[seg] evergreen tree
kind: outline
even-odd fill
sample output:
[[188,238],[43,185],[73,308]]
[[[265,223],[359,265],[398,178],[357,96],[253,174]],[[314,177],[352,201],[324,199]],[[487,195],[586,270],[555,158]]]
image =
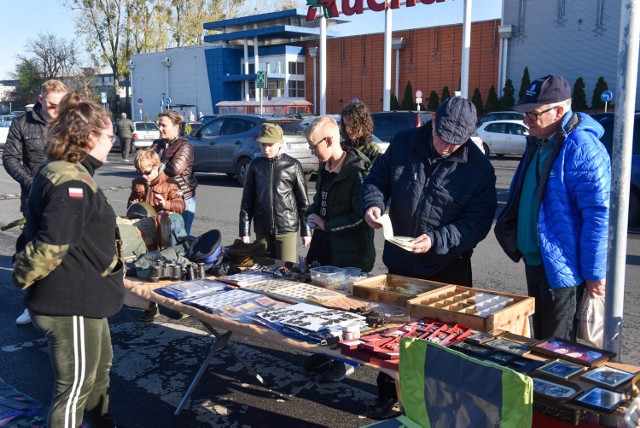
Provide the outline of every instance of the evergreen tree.
[[472,99],[472,103],[475,105],[477,112],[478,117],[482,115],[484,110],[483,105],[482,97],[480,92],[478,88],[475,88],[474,93]]
[[507,79],[507,80],[503,89],[503,96],[500,100],[501,110],[511,110],[515,104],[515,100],[514,96],[515,92],[515,89],[511,80],[512,79]]
[[414,110],[414,102],[412,86],[410,81],[407,81],[407,84],[405,88],[404,95],[403,99],[400,105],[400,110]]
[[39,68],[37,59],[18,58],[18,62],[16,65],[16,71],[12,77],[18,81],[12,96],[14,107],[22,108],[26,105],[33,102],[37,97],[40,92],[40,87],[45,80]]
[[444,86],[442,90],[441,101],[443,101],[451,97],[448,86]]
[[429,97],[428,105],[427,106],[427,110],[432,111],[436,111],[439,104],[439,100],[438,95],[435,91],[431,91]]
[[583,112],[588,108],[586,100],[586,96],[584,79],[580,76],[575,82],[573,87],[572,98],[572,109],[577,112]]
[[400,109],[400,105],[397,98],[395,94],[391,94],[390,101],[390,110],[398,110]]
[[519,100],[523,99],[525,95],[525,93],[529,88],[531,84],[530,76],[529,74],[528,67],[525,67],[522,78],[519,93]]
[[605,105],[604,101],[602,101],[600,97],[603,91],[608,90],[608,85],[606,81],[603,76],[600,76],[597,82],[594,90],[592,99],[591,108],[595,110],[603,110]]
[[489,91],[485,108],[485,113],[489,113],[495,111],[497,111],[500,107],[500,106],[496,91],[494,86],[492,85]]

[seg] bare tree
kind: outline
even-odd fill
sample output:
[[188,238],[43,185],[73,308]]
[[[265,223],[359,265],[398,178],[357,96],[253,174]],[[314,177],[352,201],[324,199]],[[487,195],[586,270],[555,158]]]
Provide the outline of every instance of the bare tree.
[[129,27],[130,14],[132,3],[143,0],[67,0],[64,5],[81,12],[76,15],[77,28],[76,32],[80,35],[85,37],[87,48],[97,65],[108,64],[112,71],[114,78],[114,84],[115,106],[119,100],[119,76],[129,73],[125,64],[130,52],[124,52],[126,46],[123,47],[128,37],[126,32]]
[[144,1],[135,1],[132,3],[130,36],[132,53],[140,54],[165,50],[169,45],[169,39],[167,31],[171,17],[171,10],[166,4],[166,0],[148,0]]
[[182,0],[171,0],[172,16],[172,25],[171,32],[173,41],[177,47],[203,44],[206,32],[203,27],[203,23],[221,20],[238,16],[237,11],[237,7],[243,5],[245,0],[230,2],[224,2],[220,0],[191,0],[188,3]]
[[78,55],[77,50],[72,41],[68,41],[48,32],[43,33],[38,33],[36,40],[29,40],[26,46],[26,51],[30,53],[37,64],[42,77],[46,80],[56,78],[63,78],[69,76],[78,64]]
[[95,97],[98,95],[94,92],[94,81],[96,77],[95,69],[91,67],[82,67],[70,80],[70,84],[66,86],[74,87],[80,94],[83,98],[88,99],[92,99],[98,102],[101,101]]
[[276,2],[256,2],[252,3],[253,7],[252,11],[242,7],[244,5],[237,5],[236,8],[239,15],[243,16],[253,14],[273,12],[282,10],[286,10],[296,8],[302,8],[306,7],[307,3],[305,0],[284,0]]
[[[77,35],[84,38],[86,48],[96,66],[108,64],[114,76],[114,92],[118,101],[119,88],[118,77],[128,77],[129,71],[126,66],[126,62],[133,53],[144,53],[161,51],[171,46],[183,46],[203,44],[205,33],[203,26],[205,22],[238,17],[247,0],[97,0],[58,0],[76,13]],[[293,4],[297,0],[286,0],[286,4]]]

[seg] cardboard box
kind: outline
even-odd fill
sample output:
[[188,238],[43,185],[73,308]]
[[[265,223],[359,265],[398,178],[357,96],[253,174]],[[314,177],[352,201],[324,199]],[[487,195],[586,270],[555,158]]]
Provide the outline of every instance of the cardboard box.
[[497,329],[519,332],[529,316],[534,313],[534,299],[531,297],[453,285],[447,285],[424,293],[408,301],[409,314],[413,318],[430,317],[446,322],[461,324],[476,330],[491,332]]

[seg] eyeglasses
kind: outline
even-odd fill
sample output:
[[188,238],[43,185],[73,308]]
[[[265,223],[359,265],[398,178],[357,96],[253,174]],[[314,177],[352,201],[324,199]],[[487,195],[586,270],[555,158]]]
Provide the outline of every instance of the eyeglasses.
[[99,131],[93,131],[94,133],[99,134],[100,134],[109,138],[111,142],[112,146],[116,141],[116,136],[113,134],[109,135]]
[[537,121],[541,115],[542,115],[554,109],[559,106],[553,106],[541,112],[536,113],[532,112],[528,112],[525,114],[526,118],[530,120],[531,121]]
[[331,138],[332,137],[328,136],[326,137],[325,137],[316,143],[314,144],[309,144],[309,148],[312,150],[315,150],[319,144],[320,145],[322,143],[327,141],[328,139],[330,142]]
[[154,170],[152,169],[146,171],[142,171],[138,169],[137,168],[137,172],[142,175],[148,176],[151,175]]

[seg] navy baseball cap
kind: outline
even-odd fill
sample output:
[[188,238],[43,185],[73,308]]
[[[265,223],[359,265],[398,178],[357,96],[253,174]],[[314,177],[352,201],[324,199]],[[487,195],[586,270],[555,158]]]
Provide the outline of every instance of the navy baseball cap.
[[442,102],[437,109],[435,117],[435,132],[444,142],[454,145],[460,145],[466,143],[472,134],[476,131],[477,113],[474,104],[467,99],[460,97],[451,97]]
[[526,113],[545,105],[562,102],[571,98],[571,89],[567,80],[559,75],[551,74],[533,81],[522,100],[512,108],[517,112]]

